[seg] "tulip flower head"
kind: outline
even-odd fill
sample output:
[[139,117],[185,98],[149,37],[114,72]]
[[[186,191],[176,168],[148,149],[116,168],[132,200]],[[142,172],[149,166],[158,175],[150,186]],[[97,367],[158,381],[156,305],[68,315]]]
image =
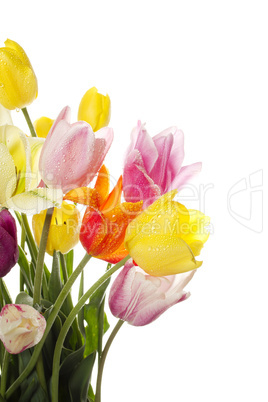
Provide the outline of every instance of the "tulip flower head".
[[17,354],[39,343],[43,336],[46,326],[46,320],[39,312],[29,305],[21,304],[7,304],[2,309],[0,316],[0,338],[3,343],[6,350],[12,354]]
[[41,138],[46,138],[54,122],[55,121],[47,117],[44,116],[34,121],[33,125],[35,129],[37,136]]
[[113,283],[109,295],[109,306],[113,315],[135,326],[143,326],[148,324],[155,320],[169,308],[177,303],[185,300],[191,295],[183,290],[192,278],[195,272],[193,271],[183,274],[159,277],[151,276],[147,274],[141,269],[133,264],[130,259],[126,264]]
[[[77,244],[79,240],[80,218],[80,214],[78,210],[75,206],[63,201],[61,208],[54,208],[49,230],[48,238],[46,248],[46,252],[52,256],[54,251],[60,251],[63,255],[69,251]],[[33,215],[32,222],[33,231],[36,242],[39,247],[47,210],[43,210],[38,214]]]
[[180,203],[172,200],[178,191],[174,190],[161,197],[146,209],[131,222],[128,227],[125,238],[125,246],[133,260],[146,272],[150,275],[155,276],[161,276],[172,275],[193,270],[201,266],[202,262],[196,260],[195,257],[199,255],[201,250],[209,235],[206,228],[209,223],[209,218],[200,212],[195,210],[188,210]]
[[88,185],[100,168],[113,140],[113,130],[109,128],[104,128],[94,134],[89,124],[83,121],[70,124],[70,107],[65,107],[55,121],[45,140],[40,157],[39,168],[43,180],[48,187],[59,188],[65,193],[75,188]]
[[85,187],[75,189],[66,194],[64,198],[81,204],[88,205],[83,218],[80,233],[80,240],[87,253],[108,262],[115,263],[126,257],[128,253],[124,246],[124,237],[127,226],[131,220],[135,218],[142,209],[142,202],[134,203],[121,203],[122,183],[122,178],[121,176],[114,188],[109,195],[109,180],[108,171],[104,165],[99,172],[94,189]]
[[84,95],[80,103],[78,113],[78,120],[83,120],[90,124],[94,132],[104,127],[108,126],[110,120],[111,112],[111,104],[110,99],[108,95],[105,96],[99,93],[98,92],[97,88],[93,87],[87,91]]
[[37,188],[41,178],[38,170],[39,158],[44,139],[28,137],[18,128],[10,124],[5,124],[0,126],[0,158],[1,162],[0,167],[0,206],[17,210],[28,214],[32,214],[55,205],[62,201],[62,192],[44,188]]
[[194,175],[201,170],[201,163],[196,163],[182,167],[184,156],[184,137],[183,132],[175,127],[170,127],[152,138],[145,129],[139,120],[137,127],[132,131],[131,138],[131,143],[128,149],[124,163],[123,184],[124,198],[129,202],[136,202],[140,200],[144,200],[144,207],[149,205],[162,195],[171,190],[175,189],[179,189]]
[[0,212],[0,277],[4,277],[18,261],[19,253],[17,242],[17,233],[16,224],[14,219],[8,210],[2,209]]
[[6,108],[10,110],[17,108],[23,108],[33,102],[33,100],[37,97],[38,89],[37,80],[30,62],[25,52],[21,46],[14,41],[7,39],[5,42],[5,47],[0,48],[0,103]]

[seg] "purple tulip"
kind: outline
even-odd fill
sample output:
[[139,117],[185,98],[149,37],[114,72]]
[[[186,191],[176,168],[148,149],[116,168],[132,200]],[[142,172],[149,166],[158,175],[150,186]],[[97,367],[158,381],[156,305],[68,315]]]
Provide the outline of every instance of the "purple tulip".
[[177,303],[186,300],[191,294],[183,291],[184,288],[192,278],[195,272],[193,271],[181,274],[162,277],[154,277],[147,274],[140,268],[134,265],[131,259],[125,265],[123,269],[117,277],[112,285],[109,297],[109,303],[110,309],[113,315],[135,326],[141,326],[149,324],[156,319],[169,308]]
[[90,125],[82,120],[70,125],[70,107],[65,107],[58,116],[46,138],[40,155],[39,168],[43,181],[48,187],[61,188],[64,193],[74,188],[87,186],[94,177],[100,168],[113,140],[113,129],[105,127],[94,133]]
[[124,196],[127,202],[136,202],[140,200],[144,201],[145,208],[162,195],[171,190],[175,189],[179,189],[193,176],[201,170],[202,165],[200,162],[182,167],[184,156],[184,137],[183,132],[175,127],[171,127],[153,137],[149,135],[139,120],[137,126],[133,130],[131,136],[131,143],[128,149],[124,164],[123,183]]
[[4,277],[18,261],[19,253],[17,242],[17,232],[15,220],[7,209],[2,209],[0,212],[0,277]]

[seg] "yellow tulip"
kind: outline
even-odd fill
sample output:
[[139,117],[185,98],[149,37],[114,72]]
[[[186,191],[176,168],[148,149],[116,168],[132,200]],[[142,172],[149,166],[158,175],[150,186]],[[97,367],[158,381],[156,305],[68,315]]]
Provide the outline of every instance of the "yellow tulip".
[[36,77],[30,62],[25,52],[21,46],[12,40],[7,39],[5,42],[5,47],[0,48],[0,103],[6,108],[10,110],[17,108],[23,108],[31,103],[37,97],[38,89]]
[[48,133],[50,130],[54,122],[55,121],[45,116],[42,117],[38,119],[33,123],[37,136],[42,138],[46,138]]
[[85,121],[91,125],[93,131],[95,132],[103,127],[108,126],[110,120],[111,112],[111,104],[110,99],[108,95],[105,96],[99,93],[95,87],[90,88],[84,95],[80,103],[78,113],[78,120],[82,120]]
[[[54,208],[48,236],[46,251],[48,254],[53,255],[53,250],[59,251],[64,254],[70,250],[77,244],[79,240],[80,220],[80,214],[78,210],[75,206],[64,201],[60,208]],[[36,242],[39,247],[46,214],[46,209],[37,214],[33,215],[32,222],[33,231]]]
[[150,275],[155,276],[161,276],[172,275],[193,270],[201,266],[202,262],[196,260],[195,257],[199,255],[201,250],[209,235],[206,229],[210,219],[200,212],[193,210],[188,210],[181,204],[173,200],[178,190],[174,190],[161,197],[134,219],[128,226],[125,238],[125,246],[131,256],[137,265]]

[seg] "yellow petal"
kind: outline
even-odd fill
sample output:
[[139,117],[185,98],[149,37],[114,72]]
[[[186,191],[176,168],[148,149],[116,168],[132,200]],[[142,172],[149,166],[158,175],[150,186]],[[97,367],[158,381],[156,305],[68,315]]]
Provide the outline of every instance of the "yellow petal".
[[97,88],[93,87],[87,91],[83,96],[79,106],[78,115],[78,120],[82,120],[88,122],[91,126],[94,132],[98,130],[103,127],[107,126],[109,124],[111,112],[110,109],[110,99],[108,95],[105,96],[97,92]]
[[140,214],[129,224],[126,232],[125,241],[126,249],[127,247],[127,243],[134,237],[139,234],[140,231],[145,229],[146,232],[148,228],[153,226],[151,224],[153,219],[159,214],[161,214],[161,211],[170,203],[177,193],[177,190],[172,190],[162,196],[152,204]]
[[17,108],[23,108],[32,102],[37,96],[37,82],[36,77],[29,60],[26,54],[20,45],[13,41],[7,39],[5,48],[0,48],[0,103],[6,108],[10,110]]
[[31,157],[31,176],[30,174],[31,179],[29,184],[29,188],[30,190],[36,187],[37,187],[40,182],[41,178],[41,176],[39,172],[39,161],[42,148],[44,143],[44,139],[42,138],[30,137],[28,139],[30,145]]
[[[64,254],[70,250],[77,244],[79,240],[80,218],[80,214],[76,207],[63,201],[61,208],[54,208],[48,238],[46,250],[52,256],[54,250],[62,252]],[[38,245],[40,244],[41,236],[45,218],[46,214],[46,211],[41,211],[41,213],[34,215],[32,219],[32,223],[35,239]]]
[[54,122],[55,121],[51,119],[43,116],[38,119],[33,123],[37,136],[41,138],[46,138]]
[[30,146],[27,138],[25,134],[18,128],[12,125],[5,125],[0,127],[0,142],[6,145],[13,159],[16,168],[17,182],[16,195],[28,189],[27,187],[30,179]]
[[146,272],[150,275],[155,276],[163,276],[176,274],[190,271],[198,268],[202,263],[196,261],[192,252],[188,245],[180,238],[176,236],[158,235],[156,236],[144,236],[142,240],[136,239],[132,240],[130,245],[131,252],[131,256],[135,262]]
[[185,230],[183,236],[182,234],[182,239],[190,246],[195,256],[199,255],[204,244],[208,240],[209,234],[207,227],[210,222],[210,218],[206,216],[201,212],[196,210],[189,210],[190,218],[189,224],[185,226]]

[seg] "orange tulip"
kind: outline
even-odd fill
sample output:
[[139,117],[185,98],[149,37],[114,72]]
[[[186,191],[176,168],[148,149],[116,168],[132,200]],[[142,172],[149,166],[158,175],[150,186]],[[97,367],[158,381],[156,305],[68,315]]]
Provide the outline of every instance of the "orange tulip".
[[84,215],[80,232],[80,242],[88,253],[98,258],[108,262],[115,263],[126,257],[128,253],[124,246],[124,239],[127,226],[142,210],[142,202],[133,203],[121,202],[122,186],[122,175],[119,179],[113,190],[109,193],[109,174],[104,164],[99,172],[96,183],[94,188],[83,187],[72,190],[66,194],[64,198],[77,203],[88,205]]

